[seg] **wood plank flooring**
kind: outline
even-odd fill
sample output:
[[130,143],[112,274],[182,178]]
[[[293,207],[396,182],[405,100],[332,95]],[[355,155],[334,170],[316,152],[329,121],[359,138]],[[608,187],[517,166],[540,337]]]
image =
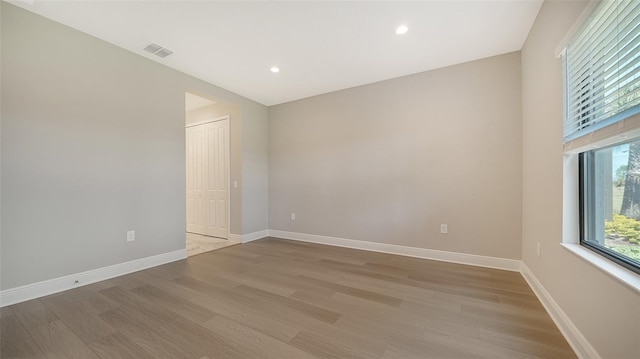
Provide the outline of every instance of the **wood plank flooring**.
[[192,233],[186,232],[186,245],[187,253],[189,257],[195,255],[219,249],[234,245],[240,244],[241,243],[230,239],[219,238]]
[[576,358],[574,353],[519,273],[277,239],[268,238],[199,255],[180,261],[0,309],[0,358],[10,358],[357,358]]

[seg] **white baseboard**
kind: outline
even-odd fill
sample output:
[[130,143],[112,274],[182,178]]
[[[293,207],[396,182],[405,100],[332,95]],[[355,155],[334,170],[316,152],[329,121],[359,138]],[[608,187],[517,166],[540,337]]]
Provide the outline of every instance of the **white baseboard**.
[[530,269],[522,262],[520,271],[526,281],[532,289],[552,319],[563,335],[578,357],[586,359],[600,359],[601,357],[557,303],[551,296]]
[[260,239],[264,238],[269,236],[269,230],[261,230],[263,231],[259,231],[247,234],[242,235],[241,239],[241,243],[246,243]]
[[160,265],[187,258],[187,252],[185,248],[175,251],[161,254],[83,272],[52,279],[18,287],[0,291],[0,307],[6,306],[56,293],[108,279]]
[[[406,256],[520,272],[523,276],[572,348],[579,358],[590,359],[600,359],[600,356],[530,270],[522,261],[516,260],[404,246],[300,233],[276,230],[264,230],[243,235],[229,234],[229,240],[246,243],[270,236],[294,240]],[[33,299],[104,280],[175,261],[187,258],[186,248],[176,251],[144,258],[32,284],[0,291],[0,307],[6,306]]]
[[267,237],[269,236],[269,230],[261,230],[263,231],[259,231],[241,235],[242,234],[229,234],[228,240],[239,243],[246,243]]
[[404,246],[324,236],[276,230],[269,230],[269,236],[293,240],[351,248],[407,256],[441,261],[520,272],[541,302],[552,319],[579,358],[584,359],[600,359],[600,356],[542,285],[535,276],[521,260],[516,260],[459,253]]
[[230,233],[228,236],[228,240],[231,241],[239,243],[242,243],[242,235],[238,234],[234,234]]
[[333,237],[275,230],[269,230],[270,236],[300,241],[344,247],[406,256],[427,259],[492,268],[513,271],[520,271],[520,260],[508,259],[453,252],[389,244],[363,241]]

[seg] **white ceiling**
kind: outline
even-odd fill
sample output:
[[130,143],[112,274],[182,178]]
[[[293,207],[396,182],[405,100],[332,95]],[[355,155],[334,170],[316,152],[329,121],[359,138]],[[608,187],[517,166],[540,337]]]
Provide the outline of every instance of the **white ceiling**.
[[[265,1],[257,2],[239,1],[69,1],[11,0],[14,4],[231,91],[266,105],[272,105],[329,92],[505,53],[520,50],[540,8],[542,0],[400,1],[291,1],[287,2]],[[171,50],[175,53],[163,59],[142,50],[151,41]],[[406,35],[395,35],[395,28],[404,23],[410,28]],[[277,65],[281,71],[277,75],[268,70]]]

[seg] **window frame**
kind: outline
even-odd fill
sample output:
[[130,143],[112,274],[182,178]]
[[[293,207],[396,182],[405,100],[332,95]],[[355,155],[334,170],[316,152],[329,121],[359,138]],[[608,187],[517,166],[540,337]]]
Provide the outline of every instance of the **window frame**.
[[640,137],[629,140],[625,140],[608,145],[604,147],[589,150],[578,153],[578,188],[579,228],[579,244],[585,248],[590,250],[635,273],[640,275],[640,265],[632,261],[629,257],[600,245],[596,245],[593,241],[588,238],[594,231],[594,218],[590,222],[588,216],[594,213],[595,189],[594,179],[588,177],[595,177],[595,151],[601,150],[636,141],[640,141]]
[[[563,131],[564,153],[573,167],[573,173],[564,175],[572,179],[571,194],[564,194],[566,200],[572,199],[570,206],[574,210],[567,212],[574,222],[563,222],[568,228],[563,230],[563,246],[591,262],[600,262],[599,267],[611,272],[628,271],[633,277],[631,285],[640,293],[640,261],[607,247],[605,221],[611,213],[610,203],[603,208],[603,201],[612,201],[608,180],[602,181],[608,170],[601,160],[604,153],[598,151],[640,140],[640,101],[638,97],[629,98],[626,91],[634,92],[640,88],[640,68],[637,64],[640,59],[640,26],[636,20],[640,18],[640,5],[622,0],[591,2],[555,52],[563,60]],[[619,109],[607,106],[618,103]],[[571,240],[564,235],[571,235]],[[628,278],[622,281],[629,282]]]

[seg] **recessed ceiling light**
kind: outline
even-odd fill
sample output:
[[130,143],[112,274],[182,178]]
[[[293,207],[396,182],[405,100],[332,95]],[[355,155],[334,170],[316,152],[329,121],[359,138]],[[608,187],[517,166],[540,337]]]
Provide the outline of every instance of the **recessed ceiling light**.
[[400,25],[396,30],[396,34],[401,35],[401,34],[405,34],[408,30],[408,27],[405,25]]
[[272,67],[271,67],[270,71],[274,73],[276,73],[280,72],[280,69],[278,67],[274,66]]

